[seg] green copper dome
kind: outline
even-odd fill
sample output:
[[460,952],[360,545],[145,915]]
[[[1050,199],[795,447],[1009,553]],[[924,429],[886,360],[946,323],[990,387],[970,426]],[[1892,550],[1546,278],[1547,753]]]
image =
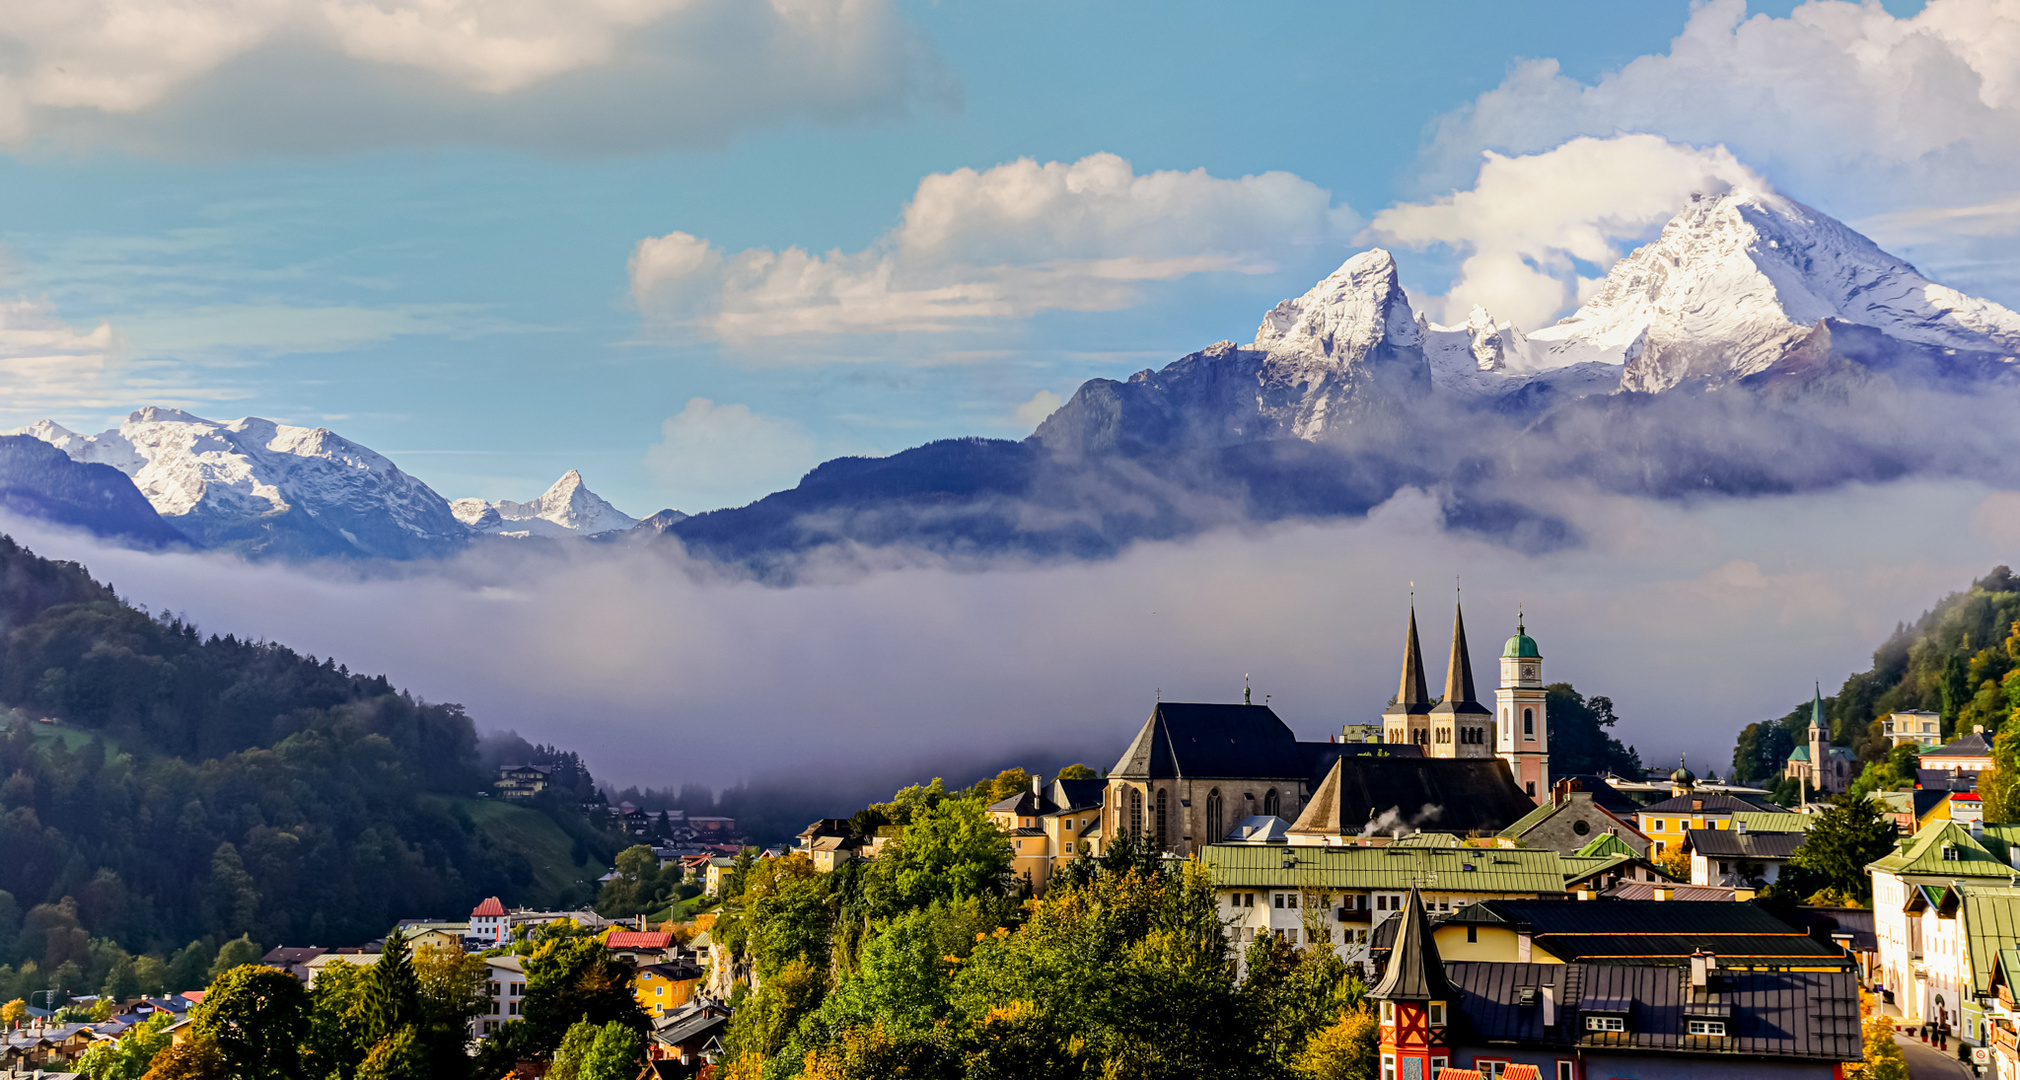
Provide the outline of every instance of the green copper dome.
[[1527,659],[1540,659],[1541,655],[1534,640],[1526,635],[1521,617],[1518,614],[1518,624],[1517,633],[1508,639],[1501,654],[1502,658]]

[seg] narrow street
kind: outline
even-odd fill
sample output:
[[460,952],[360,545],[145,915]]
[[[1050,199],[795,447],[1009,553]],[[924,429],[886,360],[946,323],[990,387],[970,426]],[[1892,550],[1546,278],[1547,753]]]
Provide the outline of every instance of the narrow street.
[[1956,1042],[1952,1042],[1950,1051],[1940,1051],[1912,1036],[1896,1033],[1895,1040],[1902,1049],[1911,1077],[1915,1080],[1964,1080],[1977,1076],[1970,1066],[1958,1060],[1955,1054]]

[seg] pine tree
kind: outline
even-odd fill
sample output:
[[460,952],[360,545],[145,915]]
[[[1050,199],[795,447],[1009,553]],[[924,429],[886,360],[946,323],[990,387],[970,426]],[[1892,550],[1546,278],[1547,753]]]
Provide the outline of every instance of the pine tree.
[[374,1045],[419,1020],[419,981],[413,969],[405,932],[397,928],[387,937],[379,959],[366,973],[364,992],[357,1004],[360,1039],[365,1045]]

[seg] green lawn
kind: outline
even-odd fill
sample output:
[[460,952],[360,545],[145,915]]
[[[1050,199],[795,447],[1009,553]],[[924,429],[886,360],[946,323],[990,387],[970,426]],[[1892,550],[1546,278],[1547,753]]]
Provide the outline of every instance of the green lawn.
[[570,860],[574,842],[553,820],[543,813],[498,799],[459,798],[447,800],[462,807],[476,824],[499,845],[523,852],[533,865],[535,877],[532,896],[505,898],[510,903],[539,907],[548,905],[572,884],[587,880],[592,896],[596,888],[595,880],[610,869],[592,859],[588,864],[576,865]]

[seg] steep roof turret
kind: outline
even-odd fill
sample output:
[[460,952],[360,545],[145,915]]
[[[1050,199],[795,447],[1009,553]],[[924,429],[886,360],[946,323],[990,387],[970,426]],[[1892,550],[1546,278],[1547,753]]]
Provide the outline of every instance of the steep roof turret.
[[1462,608],[1455,601],[1455,616],[1443,701],[1431,711],[1435,713],[1484,716],[1492,716],[1491,711],[1477,701],[1469,650],[1464,629]]
[[1393,714],[1427,714],[1431,708],[1413,602],[1410,607],[1403,662],[1396,701],[1386,713]]
[[1368,995],[1379,1000],[1424,1001],[1453,1001],[1460,996],[1448,978],[1427,917],[1423,911],[1418,889],[1413,886],[1401,914],[1394,944],[1383,979]]

